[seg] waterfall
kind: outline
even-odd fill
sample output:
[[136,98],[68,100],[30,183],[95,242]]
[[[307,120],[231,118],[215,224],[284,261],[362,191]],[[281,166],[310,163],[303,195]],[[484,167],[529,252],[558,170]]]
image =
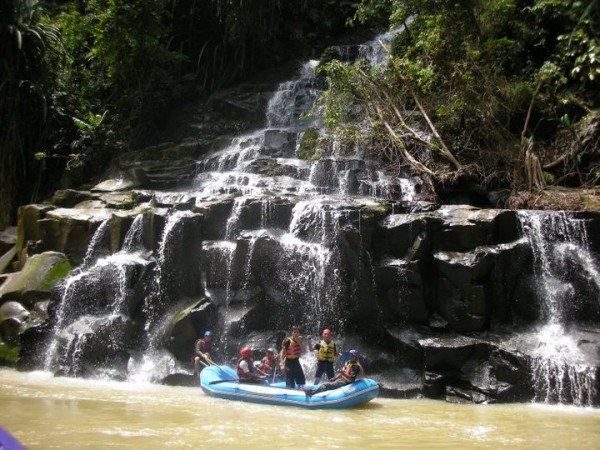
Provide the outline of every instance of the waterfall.
[[100,255],[102,250],[105,250],[106,245],[104,241],[108,234],[109,229],[110,217],[102,222],[96,230],[88,246],[85,256],[81,265],[81,268],[84,268],[90,265],[93,261],[96,258]]
[[[276,91],[269,101],[267,109],[267,124],[269,128],[278,128],[290,126],[294,123],[294,120],[300,118],[301,113],[307,113],[319,94],[319,90],[314,88],[315,70],[319,62],[315,60],[310,60],[303,65],[297,79],[281,83]],[[297,100],[301,98],[301,103]]]
[[203,282],[206,295],[216,304],[220,306],[227,306],[230,302],[232,295],[232,286],[233,278],[232,274],[233,260],[237,246],[236,242],[226,241],[204,241],[202,245],[202,250],[206,264],[207,269],[204,274]]
[[586,359],[578,346],[578,342],[571,332],[571,324],[574,320],[572,311],[586,298],[598,298],[598,278],[593,278],[582,285],[586,295],[577,294],[573,273],[581,272],[591,274],[597,274],[595,261],[589,250],[585,221],[577,218],[565,212],[553,213],[522,211],[519,216],[523,235],[529,240],[533,254],[535,275],[537,280],[537,298],[540,303],[541,323],[536,333],[537,346],[532,364],[533,380],[536,401],[565,403],[573,403],[581,406],[590,405],[598,394],[595,369],[586,364]]
[[246,198],[242,197],[237,197],[234,201],[231,212],[226,224],[225,237],[226,240],[230,240],[234,239],[235,235],[239,230],[239,224],[242,212],[246,202]]
[[371,41],[359,47],[359,58],[368,61],[371,67],[381,66],[386,63],[389,57],[391,44],[396,37],[404,30],[404,26],[390,31],[389,31],[377,37]]
[[144,215],[140,214],[135,217],[132,223],[124,238],[122,249],[125,252],[130,252],[142,247],[143,216]]
[[[199,198],[207,200],[220,199],[223,195],[264,196],[288,195],[292,193],[308,196],[323,195],[357,195],[398,200],[412,198],[414,190],[404,189],[412,183],[399,178],[386,175],[376,169],[373,162],[365,160],[364,150],[357,143],[351,152],[343,153],[339,139],[329,135],[324,127],[316,105],[318,97],[326,88],[325,79],[316,75],[315,70],[319,62],[311,59],[301,66],[295,79],[280,83],[269,99],[266,111],[266,126],[251,133],[233,138],[226,148],[208,155],[197,164],[198,172],[194,181],[194,194]],[[360,47],[359,56],[373,66],[385,64],[389,55],[386,48],[403,29],[398,29],[386,33]],[[315,160],[298,158],[300,149],[312,151],[323,156]],[[306,133],[310,128],[311,134],[305,139]],[[315,144],[320,147],[311,149]],[[228,239],[234,237],[228,233]]]
[[[55,314],[56,319],[44,353],[44,370],[50,370],[59,366],[71,368],[67,371],[74,371],[78,369],[82,348],[89,340],[89,335],[94,335],[104,321],[112,322],[128,315],[127,307],[128,281],[134,273],[136,267],[148,265],[148,261],[142,258],[139,253],[120,252],[98,260],[88,268],[77,271],[65,279],[60,288],[61,294]],[[116,346],[119,338],[117,334],[108,333],[106,344]]]
[[[55,320],[45,360],[46,368],[71,367],[71,371],[88,373],[94,370],[82,362],[93,359],[93,349],[105,346],[115,366],[126,367],[118,374],[135,381],[157,380],[173,372],[182,358],[169,353],[174,310],[187,302],[209,304],[211,326],[222,334],[220,344],[224,346],[247,331],[262,329],[279,330],[297,322],[316,333],[326,325],[343,332],[347,315],[356,307],[359,283],[372,284],[372,280],[359,279],[369,271],[363,270],[360,249],[360,206],[375,204],[388,197],[389,185],[404,183],[380,172],[364,156],[364,152],[356,144],[351,156],[341,151],[341,143],[328,135],[314,106],[325,86],[325,79],[315,74],[318,60],[304,63],[295,78],[278,85],[268,102],[263,128],[230,138],[223,148],[206,154],[196,164],[197,173],[188,191],[154,191],[150,193],[162,205],[177,205],[170,211],[155,209],[135,216],[119,252],[109,256],[103,255],[110,221],[101,223],[91,241],[82,266],[63,282],[59,301],[52,307]],[[196,233],[187,220],[198,213],[176,210],[185,201],[186,207],[202,210],[208,227],[198,232],[197,249],[191,245]],[[324,147],[311,149],[325,157],[315,160],[298,158],[302,142]],[[378,38],[363,48],[363,57],[375,64],[384,63],[384,53],[367,51],[367,47],[380,44]],[[284,318],[261,317],[262,306],[279,308]],[[110,367],[110,361],[94,361],[95,367]],[[182,323],[193,334],[198,324]],[[148,255],[147,241],[152,241],[152,256]],[[386,35],[383,39],[387,43],[393,35]],[[349,274],[352,264],[359,268]],[[193,321],[191,312],[185,320]]]
[[[312,200],[299,202],[294,208],[288,232],[282,240],[290,266],[290,291],[303,300],[304,322],[317,330],[330,325],[338,330],[343,329],[346,314],[350,311],[343,310],[347,307],[341,299],[345,288],[342,271],[343,266],[339,243],[344,224],[348,225],[352,223],[353,219],[357,219],[357,227],[360,227],[360,212],[349,209],[336,209],[326,201]],[[297,270],[297,266],[301,266],[301,270]],[[354,263],[360,264],[360,260]]]
[[160,336],[160,327],[152,329],[160,320],[162,310],[164,306],[166,293],[170,290],[164,286],[171,281],[170,278],[172,274],[169,270],[174,259],[181,255],[174,254],[171,248],[172,241],[180,241],[179,231],[183,218],[195,215],[188,211],[176,211],[168,216],[167,221],[163,229],[157,252],[155,275],[151,292],[146,298],[144,308],[147,317],[146,326],[146,331],[153,330],[150,343],[156,343]]
[[273,202],[269,199],[265,199],[261,201],[261,219],[260,224],[262,229],[266,229],[269,225],[273,219],[274,215],[274,206]]

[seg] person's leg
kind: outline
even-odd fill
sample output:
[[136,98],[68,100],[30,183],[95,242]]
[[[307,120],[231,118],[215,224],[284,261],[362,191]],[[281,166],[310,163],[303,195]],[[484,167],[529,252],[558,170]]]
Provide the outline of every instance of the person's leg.
[[296,361],[297,362],[296,371],[296,377],[295,377],[297,385],[298,386],[300,387],[305,385],[306,381],[304,373],[300,362],[298,358]]
[[[325,373],[324,361],[318,361],[317,363],[317,367],[315,375],[315,379],[314,384],[316,385],[320,383],[323,373]],[[331,377],[332,376],[328,377],[331,378]]]
[[317,387],[309,390],[305,390],[305,394],[311,396],[317,393],[322,392],[328,390],[332,390],[345,385],[348,384],[343,378],[338,378],[338,379],[330,382],[326,382],[321,384]]
[[295,383],[294,381],[295,377],[294,368],[292,362],[294,360],[286,359],[285,364],[286,387],[290,388],[294,388],[295,387]]
[[334,377],[335,375],[334,369],[334,365],[332,361],[326,361],[325,364],[326,367],[325,367],[328,379],[330,379]]

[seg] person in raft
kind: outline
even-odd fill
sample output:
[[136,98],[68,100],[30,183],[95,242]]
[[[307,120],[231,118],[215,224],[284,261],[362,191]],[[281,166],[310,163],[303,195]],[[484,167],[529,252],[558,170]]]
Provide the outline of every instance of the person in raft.
[[280,356],[280,370],[285,371],[286,377],[286,387],[291,388],[302,388],[306,382],[304,373],[299,359],[304,350],[300,334],[300,330],[298,326],[292,326],[292,334],[290,337],[286,337],[282,342],[282,346]]
[[359,374],[364,376],[364,370],[362,366],[358,361],[359,352],[353,349],[349,351],[350,358],[339,372],[328,382],[321,384],[315,388],[311,389],[302,389],[307,396],[311,396],[319,392],[336,389],[351,383],[355,381]]
[[317,350],[317,366],[314,384],[319,384],[323,374],[327,374],[327,379],[333,378],[335,374],[334,367],[334,360],[337,355],[335,343],[331,341],[331,336],[332,334],[330,329],[324,329],[322,332],[322,340],[318,343],[312,346],[311,336],[307,336],[307,343],[310,351],[314,351]]
[[240,358],[237,364],[237,373],[240,382],[251,383],[259,383],[263,381],[266,377],[265,373],[259,369],[255,367],[253,359],[251,357],[252,351],[252,347],[243,347],[240,351]]
[[200,364],[209,365],[216,365],[216,363],[212,360],[210,355],[211,351],[212,335],[212,331],[205,331],[204,336],[196,341],[194,347],[192,359],[194,366],[194,375],[197,375],[200,371]]
[[277,366],[278,362],[278,357],[274,348],[267,348],[265,355],[262,359],[260,363],[258,364],[258,368],[266,374],[269,378],[274,379],[275,375],[275,370]]

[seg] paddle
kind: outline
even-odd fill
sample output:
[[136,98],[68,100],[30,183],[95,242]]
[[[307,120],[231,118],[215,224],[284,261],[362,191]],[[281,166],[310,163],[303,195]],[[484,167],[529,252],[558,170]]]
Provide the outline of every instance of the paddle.
[[218,384],[226,382],[234,382],[239,383],[239,379],[224,379],[222,380],[215,380],[208,383],[209,385]]
[[351,355],[349,351],[348,351],[347,351],[341,354],[341,360],[342,364],[345,364],[349,359],[350,361]]
[[[209,357],[207,353],[198,352],[199,356],[200,356],[206,360],[210,365],[217,366],[217,364]],[[201,360],[200,362],[202,362]]]

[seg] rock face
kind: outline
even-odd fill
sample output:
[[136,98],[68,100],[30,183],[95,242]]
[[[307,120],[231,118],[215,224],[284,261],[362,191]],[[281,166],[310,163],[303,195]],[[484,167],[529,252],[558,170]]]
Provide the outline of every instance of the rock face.
[[[21,369],[45,368],[61,374],[173,382],[191,373],[190,354],[195,340],[210,328],[215,336],[214,358],[225,363],[235,360],[241,346],[250,345],[257,350],[277,346],[293,324],[301,325],[304,335],[319,336],[323,328],[333,329],[340,349],[359,348],[369,376],[379,379],[386,395],[401,397],[420,395],[457,402],[545,401],[599,406],[600,291],[597,256],[600,249],[600,215],[588,213],[546,213],[478,208],[468,205],[440,205],[419,201],[421,182],[416,178],[385,175],[359,148],[350,157],[321,139],[319,120],[307,114],[324,83],[314,73],[315,61],[303,66],[299,79],[280,84],[267,103],[267,127],[209,145],[199,139],[157,147],[156,152],[184,152],[187,156],[168,170],[164,153],[158,162],[121,161],[119,171],[92,191],[57,192],[52,205],[24,205],[20,210],[15,253],[19,268],[37,267],[41,275],[30,274],[28,279],[45,280],[49,263],[36,266],[38,258],[67,260],[75,267],[59,284],[17,282],[21,274],[10,275],[0,289],[0,302],[19,301],[31,312],[43,300],[49,303],[46,317],[20,325]],[[239,104],[216,97],[213,103],[228,114],[247,116]],[[315,358],[309,354],[301,359],[310,371]]]
[[[235,226],[230,219],[236,205],[231,201],[207,203],[185,200],[191,211],[148,206],[137,209],[136,221],[108,218],[103,239],[92,235],[86,258],[95,244],[97,255],[107,255],[66,280],[72,292],[53,291],[49,328],[43,333],[27,329],[23,339],[48,340],[56,323],[64,329],[56,337],[59,349],[72,354],[73,336],[78,336],[77,364],[58,363],[54,370],[85,377],[100,370],[125,379],[137,352],[143,352],[153,339],[160,339],[161,345],[185,368],[194,339],[209,328],[222,337],[219,350],[225,359],[236,354],[238,346],[251,339],[261,348],[296,321],[313,330],[333,326],[345,346],[360,341],[371,375],[386,374],[383,384],[389,395],[401,396],[405,388],[388,372],[393,368],[421,373],[421,395],[459,402],[529,401],[537,396],[534,387],[535,336],[532,331],[545,314],[535,291],[534,251],[523,235],[517,211],[483,210],[468,206],[441,207],[417,203],[390,214],[392,204],[374,206],[328,203],[324,209],[278,199],[266,224],[256,201],[245,201],[239,209]],[[78,248],[67,240],[49,240],[39,244],[50,251],[29,258],[23,271],[1,286],[2,300],[16,297],[30,308],[42,291],[44,274],[67,260],[51,248]],[[570,312],[570,323],[596,330],[600,306],[592,301]],[[597,370],[598,331],[580,339],[579,346],[585,345],[592,370]],[[586,220],[590,234],[588,251],[597,248],[596,231],[600,216],[573,214],[569,220]],[[77,216],[85,229],[93,228],[100,211]],[[585,279],[570,279],[574,291],[589,295],[590,288]],[[45,214],[59,221],[76,213],[48,209]],[[36,283],[19,281],[34,269]],[[23,355],[25,367],[37,358]],[[236,227],[234,240],[222,239]],[[26,224],[25,229],[38,229],[38,224]],[[599,401],[596,393],[585,404]]]

